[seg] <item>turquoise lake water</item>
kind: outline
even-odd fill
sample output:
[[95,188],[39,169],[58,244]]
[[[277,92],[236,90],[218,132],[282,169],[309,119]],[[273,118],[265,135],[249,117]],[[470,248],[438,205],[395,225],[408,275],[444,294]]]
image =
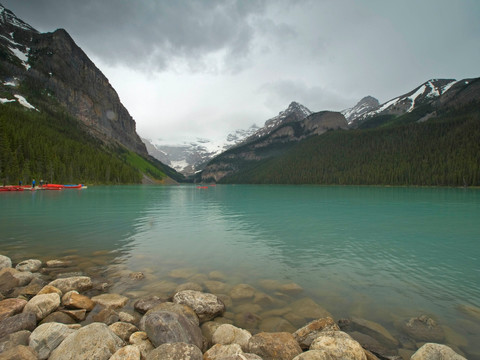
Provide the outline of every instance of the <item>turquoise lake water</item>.
[[[68,256],[78,261],[78,268],[87,273],[109,274],[119,279],[111,290],[136,295],[168,288],[169,284],[182,282],[177,278],[167,276],[172,270],[181,269],[199,274],[220,271],[228,284],[246,283],[258,288],[262,278],[286,283],[293,282],[305,289],[300,297],[309,297],[329,311],[335,319],[356,316],[379,322],[395,335],[398,331],[395,323],[411,317],[428,314],[451,331],[448,341],[473,359],[480,355],[480,321],[462,310],[464,305],[480,308],[480,189],[364,187],[280,186],[218,186],[201,189],[187,185],[176,186],[145,186],[91,187],[81,190],[45,191],[0,194],[0,253],[11,257],[14,262],[34,257],[44,260]],[[125,271],[142,271],[147,275],[144,281],[136,285],[120,281]]]

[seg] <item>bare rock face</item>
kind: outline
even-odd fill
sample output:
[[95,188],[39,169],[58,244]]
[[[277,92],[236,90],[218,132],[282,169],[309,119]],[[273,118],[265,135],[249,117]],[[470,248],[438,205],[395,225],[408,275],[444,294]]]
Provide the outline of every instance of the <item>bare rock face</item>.
[[109,329],[107,325],[100,323],[93,323],[77,330],[65,338],[56,349],[52,351],[49,360],[74,360],[87,359],[108,360],[117,350],[121,348],[123,344],[122,340]]
[[367,360],[365,352],[359,343],[351,338],[349,335],[341,331],[327,331],[325,332],[321,332],[317,338],[312,343],[309,350],[316,350],[324,352],[326,356],[325,359],[338,360]]
[[215,295],[207,293],[200,292],[192,290],[185,290],[175,294],[173,298],[173,302],[180,304],[184,304],[191,307],[195,312],[198,316],[201,323],[208,321],[216,317],[221,315],[225,310],[225,306],[223,302]]
[[292,334],[284,332],[274,333],[268,333],[262,332],[251,337],[248,346],[250,354],[251,352],[259,356],[265,360],[290,360],[301,353],[302,353],[302,350],[295,339]]
[[411,360],[436,360],[440,359],[459,360],[467,360],[462,356],[461,356],[454,351],[449,347],[445,345],[432,343],[426,343],[419,349],[415,352],[411,358]]

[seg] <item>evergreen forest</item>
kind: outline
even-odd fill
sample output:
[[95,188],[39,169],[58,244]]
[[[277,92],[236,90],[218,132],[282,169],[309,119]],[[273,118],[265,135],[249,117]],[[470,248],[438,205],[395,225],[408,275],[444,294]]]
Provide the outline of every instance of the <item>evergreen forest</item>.
[[40,112],[26,109],[17,103],[0,104],[0,182],[8,184],[17,184],[21,181],[25,184],[31,183],[32,179],[36,179],[37,183],[41,180],[51,183],[118,184],[141,183],[144,174],[154,179],[161,180],[169,175],[174,178],[179,176],[176,172],[152,158],[145,158],[117,144],[108,145],[90,135],[79,121],[63,111],[46,107],[45,111]]

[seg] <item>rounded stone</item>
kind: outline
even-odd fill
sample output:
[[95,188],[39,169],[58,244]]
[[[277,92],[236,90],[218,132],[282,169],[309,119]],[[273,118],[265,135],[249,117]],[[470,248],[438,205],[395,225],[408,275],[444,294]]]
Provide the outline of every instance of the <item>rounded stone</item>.
[[284,332],[270,333],[262,332],[251,337],[248,344],[249,352],[256,354],[263,358],[265,360],[290,360],[302,352],[300,347],[292,334]]
[[85,359],[108,360],[116,351],[122,347],[123,341],[108,328],[107,325],[100,323],[93,323],[79,329],[67,336],[51,354],[48,360],[70,360]]
[[33,312],[36,316],[37,320],[39,321],[43,319],[51,313],[55,311],[60,305],[60,296],[54,292],[50,294],[43,294],[34,296],[24,307],[23,312]]
[[17,264],[15,268],[16,270],[21,271],[36,272],[41,268],[42,264],[41,260],[35,259],[28,259]]
[[205,322],[210,320],[216,317],[221,315],[225,310],[225,305],[217,296],[213,294],[200,292],[192,290],[185,290],[175,294],[173,298],[173,302],[186,305],[192,308],[195,312],[199,318],[200,322]]
[[6,318],[14,315],[21,312],[27,303],[27,301],[23,299],[13,298],[8,298],[10,299],[5,299],[1,301],[0,302],[0,321]]
[[184,359],[193,360],[203,360],[203,356],[202,352],[198,347],[194,345],[181,342],[176,343],[169,343],[163,344],[158,347],[149,353],[146,360],[186,360]]
[[326,331],[319,333],[318,337],[313,341],[310,347],[310,350],[317,350],[325,352],[329,356],[328,359],[337,360],[367,360],[365,352],[360,344],[343,331]]
[[433,343],[426,343],[412,355],[411,360],[436,360],[440,359],[457,360],[466,360],[464,357],[458,354],[453,350],[449,347],[445,345]]
[[34,349],[37,353],[39,359],[47,359],[52,351],[71,333],[75,331],[70,329],[69,329],[67,325],[58,323],[50,322],[52,323],[46,323],[39,326],[31,333],[29,341],[29,346]]
[[96,296],[92,297],[92,301],[97,304],[104,306],[108,308],[119,308],[124,307],[128,300],[128,298],[119,294],[113,294],[115,293],[111,294],[103,294]]

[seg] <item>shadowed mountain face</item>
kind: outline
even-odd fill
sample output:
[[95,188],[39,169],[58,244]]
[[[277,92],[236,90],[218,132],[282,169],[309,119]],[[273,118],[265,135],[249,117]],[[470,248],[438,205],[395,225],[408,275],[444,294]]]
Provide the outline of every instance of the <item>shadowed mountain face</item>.
[[0,5],[0,87],[2,102],[18,99],[15,95],[21,96],[33,107],[40,107],[55,102],[61,106],[71,115],[80,120],[90,134],[108,144],[118,143],[133,151],[146,156],[147,150],[136,132],[135,122],[121,102],[116,92],[102,73],[74,41],[65,30],[59,29],[51,33],[41,33],[19,19],[9,10]]

